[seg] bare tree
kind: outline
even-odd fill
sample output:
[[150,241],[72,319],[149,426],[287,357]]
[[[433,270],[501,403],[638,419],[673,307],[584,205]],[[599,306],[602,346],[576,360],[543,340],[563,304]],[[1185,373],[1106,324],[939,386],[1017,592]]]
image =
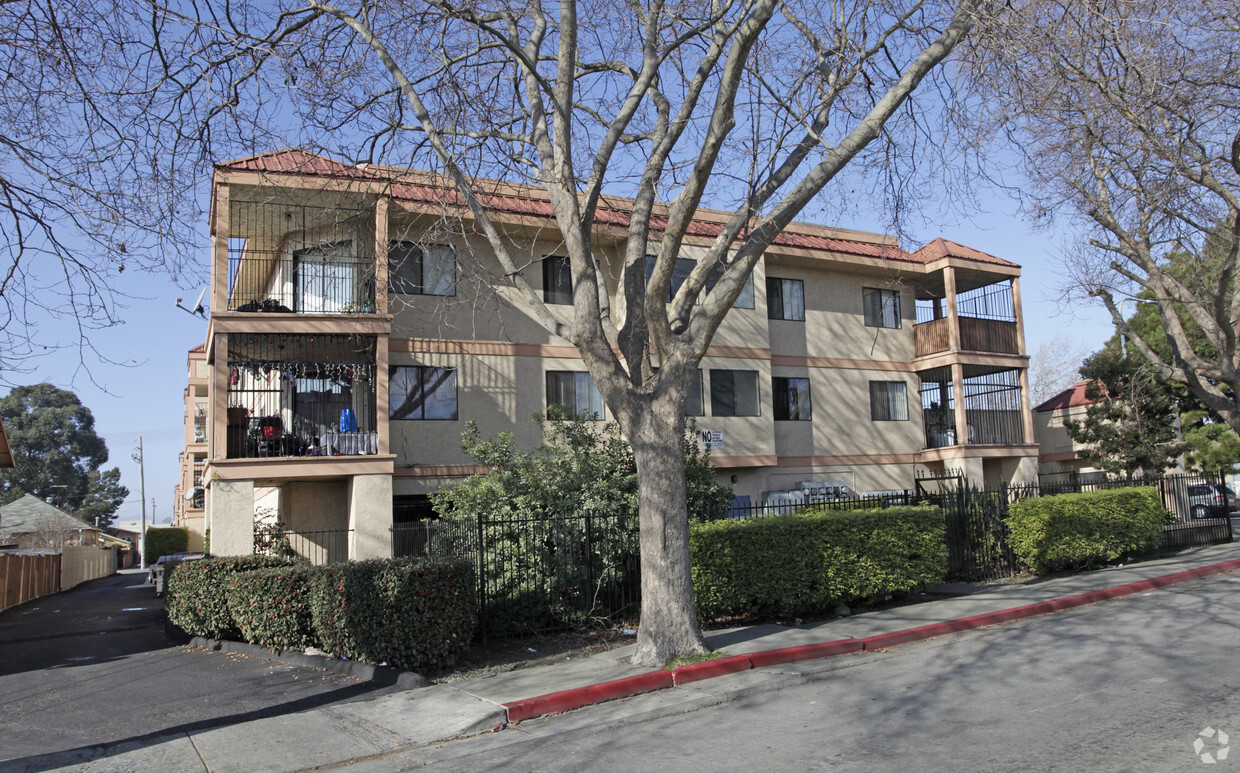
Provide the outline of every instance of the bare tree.
[[35,522],[33,529],[21,535],[20,544],[22,548],[31,549],[48,549],[59,550],[68,545],[81,543],[81,529],[76,529],[69,526],[63,521],[50,517],[44,517]]
[[[908,99],[971,29],[983,0],[840,3],[728,0],[696,2],[514,4],[435,1],[414,4],[309,0],[309,7],[277,19],[265,40],[222,27],[192,26],[201,41],[279,63],[292,102],[322,138],[366,134],[364,152],[387,163],[439,169],[456,189],[466,216],[484,237],[530,313],[550,332],[574,344],[633,449],[639,476],[643,618],[634,662],[650,665],[706,650],[692,600],[682,438],[689,385],[709,342],[768,245],[847,165],[868,162],[885,168],[904,151],[894,138],[926,131]],[[560,323],[521,274],[511,245],[493,219],[477,181],[480,174],[535,183],[547,192],[571,267],[574,315],[569,324]],[[600,279],[606,267],[595,249],[596,219],[609,192],[631,197],[618,293],[612,300]],[[674,262],[702,204],[728,208],[711,246],[678,288],[673,283]],[[258,18],[234,5],[230,20]]]
[[[643,613],[636,663],[653,664],[705,650],[693,605],[681,440],[689,385],[708,344],[768,245],[844,171],[865,170],[893,206],[908,196],[908,181],[935,146],[926,142],[941,118],[908,100],[928,80],[950,93],[950,82],[934,80],[940,65],[970,31],[989,0],[880,0],[827,4],[806,0],[775,0],[522,2],[356,0],[342,4],[316,0],[283,8],[264,2],[76,3],[0,4],[11,67],[29,71],[27,89],[4,94],[11,135],[3,142],[21,175],[8,182],[11,266],[0,292],[10,305],[3,356],[12,357],[31,327],[21,308],[67,309],[86,325],[111,323],[110,282],[126,265],[178,267],[192,246],[188,221],[199,218],[193,180],[212,158],[292,144],[388,165],[440,171],[458,194],[464,222],[486,238],[512,288],[547,330],[575,345],[633,449],[640,485]],[[546,190],[572,270],[573,319],[561,324],[525,280],[477,182],[482,176],[534,183]],[[625,235],[618,293],[608,294],[595,236],[607,194],[628,196],[632,203],[619,226]],[[727,209],[709,248],[678,287],[675,260],[703,205]],[[31,291],[30,257],[50,254],[61,272],[48,288],[62,296]],[[64,219],[91,248],[88,262],[50,223]],[[23,98],[40,108],[26,117]]]
[[1039,346],[1031,357],[1029,367],[1029,376],[1031,384],[1031,398],[1034,405],[1041,403],[1081,380],[1080,371],[1082,363],[1091,352],[1087,346],[1060,333]]
[[[1234,0],[1104,0],[1082,3],[1054,0],[1027,0],[1010,4],[977,33],[993,45],[972,47],[975,81],[992,100],[986,132],[1011,139],[1022,154],[1034,213],[1075,213],[1084,237],[1082,249],[1071,259],[1077,293],[1100,300],[1108,309],[1117,327],[1164,378],[1181,381],[1207,406],[1240,432],[1240,354],[1237,325],[1240,315],[1240,128],[1240,5]],[[1123,316],[1125,299],[1153,300],[1163,324],[1143,337]]]

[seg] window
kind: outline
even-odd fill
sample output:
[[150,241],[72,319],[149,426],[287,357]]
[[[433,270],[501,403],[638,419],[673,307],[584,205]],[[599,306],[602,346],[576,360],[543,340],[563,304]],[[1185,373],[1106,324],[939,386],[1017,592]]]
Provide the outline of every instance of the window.
[[[692,272],[696,265],[696,261],[684,258],[676,258],[667,300],[669,303]],[[646,280],[648,286],[657,260],[655,255],[647,255],[645,269]]]
[[[686,403],[685,416],[704,416],[703,399],[703,382],[702,371],[699,369],[694,371],[694,376]],[[657,367],[653,369],[656,374],[659,370]]]
[[868,326],[898,329],[901,325],[900,294],[899,290],[887,290],[875,288],[863,288],[864,324]]
[[457,391],[457,377],[455,369],[424,366],[397,366],[392,369],[389,387],[389,416],[393,419],[424,420],[456,420],[458,416]]
[[350,259],[351,242],[346,241],[330,244],[322,244],[293,251],[294,281],[294,311],[306,313],[336,313],[352,306],[356,302],[355,271],[355,262]]
[[699,369],[694,372],[694,378],[687,401],[685,414],[688,416],[704,416],[703,393],[703,382],[702,371]]
[[769,319],[797,321],[804,321],[805,317],[804,307],[803,280],[785,279],[768,276],[766,280],[768,315]]
[[[754,309],[754,287],[752,273],[746,279],[745,283],[737,297],[732,304],[732,308],[741,308]],[[725,266],[717,266],[707,278],[706,288],[707,294],[713,289],[722,276]]]
[[710,388],[712,416],[760,416],[759,405],[758,373],[754,371],[720,370],[711,369],[710,374]]
[[412,242],[396,241],[389,244],[388,258],[389,262],[389,286],[393,293],[447,296],[455,296],[455,254],[452,247],[444,245],[420,245]]
[[570,259],[564,256],[546,256],[542,262],[543,278],[543,294],[544,302],[551,304],[571,305],[573,301],[573,292]]
[[795,421],[811,421],[811,405],[809,378],[772,377],[772,393],[774,416],[774,420]]
[[593,420],[604,420],[605,410],[601,395],[588,372],[562,371],[548,371],[546,375],[546,385],[547,405],[561,404],[570,416],[582,415]]
[[871,408],[871,421],[905,421],[909,420],[906,383],[897,381],[869,381]]

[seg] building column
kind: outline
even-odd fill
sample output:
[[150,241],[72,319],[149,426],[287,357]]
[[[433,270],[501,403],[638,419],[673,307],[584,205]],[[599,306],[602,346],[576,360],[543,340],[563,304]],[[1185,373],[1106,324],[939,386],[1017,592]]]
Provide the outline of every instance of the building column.
[[350,543],[349,558],[353,560],[391,557],[391,532],[393,513],[392,475],[388,474],[352,475],[348,485]]
[[233,556],[252,555],[254,551],[254,480],[225,480],[215,479],[209,485],[207,503],[212,555]]
[[212,352],[208,406],[208,459],[222,459],[227,457],[227,414],[228,394],[230,387],[228,361],[228,334],[215,334],[211,347]]
[[1021,393],[1021,406],[1024,434],[1024,443],[1031,444],[1036,442],[1035,438],[1028,373],[1026,367],[1019,370],[1019,381]]
[[951,366],[952,389],[954,396],[954,421],[956,433],[956,445],[963,446],[969,443],[967,428],[967,417],[965,409],[963,366],[958,362],[954,362]]
[[211,230],[212,250],[211,273],[211,290],[209,296],[209,308],[212,313],[227,311],[228,283],[229,273],[228,268],[230,229],[229,217],[230,213],[230,194],[228,184],[216,182],[213,190],[214,196],[212,207],[214,216]]
[[961,344],[961,340],[957,301],[957,293],[954,268],[949,265],[943,269],[943,274],[949,331],[949,351],[959,351]]

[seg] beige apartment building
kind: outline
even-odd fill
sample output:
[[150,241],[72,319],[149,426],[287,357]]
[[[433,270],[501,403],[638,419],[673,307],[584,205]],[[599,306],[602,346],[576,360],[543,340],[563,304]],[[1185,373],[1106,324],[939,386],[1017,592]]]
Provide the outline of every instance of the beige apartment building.
[[[529,416],[553,402],[606,419],[607,412],[575,348],[546,332],[502,278],[502,272],[455,195],[430,174],[345,164],[291,149],[217,165],[212,191],[210,321],[204,352],[191,352],[185,465],[180,498],[192,506],[201,485],[201,516],[189,505],[183,511],[187,523],[200,516],[214,553],[250,553],[256,506],[298,531],[349,530],[349,558],[389,555],[391,525],[429,514],[428,493],[478,470],[458,447],[466,420],[476,421],[484,437],[508,430],[526,447],[540,439]],[[1037,472],[1017,265],[940,238],[910,254],[887,236],[795,222],[766,253],[705,354],[689,407],[722,479],[732,485],[740,504],[758,505],[841,485],[856,493],[909,489],[917,477],[957,471],[980,485],[1034,480]],[[552,313],[570,319],[571,278],[545,192],[525,186],[484,181],[484,202]],[[606,284],[613,293],[625,236],[626,200],[608,199],[594,233]],[[727,214],[702,210],[683,249],[677,274],[686,275]],[[188,427],[205,401],[205,447]],[[201,476],[191,465],[203,451]]]
[[180,453],[179,480],[174,490],[173,507],[173,525],[189,529],[189,551],[200,551],[204,549],[205,525],[205,490],[203,478],[205,472],[208,452],[207,435],[207,419],[209,406],[208,389],[210,377],[205,344],[201,344],[188,351],[187,360],[187,386],[184,392],[184,450]]

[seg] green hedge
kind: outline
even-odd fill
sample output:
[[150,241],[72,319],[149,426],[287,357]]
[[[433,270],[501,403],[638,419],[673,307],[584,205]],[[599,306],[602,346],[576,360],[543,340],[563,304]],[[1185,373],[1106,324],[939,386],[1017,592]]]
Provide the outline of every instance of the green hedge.
[[1161,504],[1157,491],[1151,487],[1133,488],[1057,495],[1023,500],[1012,505],[1006,522],[1011,532],[1009,543],[1018,559],[1037,575],[1061,569],[1082,569],[1115,561],[1127,555],[1138,555],[1156,549],[1160,543],[1163,527],[1175,519]]
[[699,616],[706,620],[726,616],[806,615],[828,612],[838,603],[872,599],[941,581],[946,571],[945,519],[940,508],[932,506],[909,506],[875,510],[837,511],[812,507],[791,515],[691,524],[692,572]]
[[290,566],[239,573],[234,576],[227,588],[228,608],[243,640],[272,649],[281,650],[302,650],[318,643],[313,631],[310,603],[310,581],[313,571],[310,566]]
[[466,561],[400,558],[362,561],[330,565],[317,569],[311,580],[311,608],[315,630],[323,649],[343,657],[408,669],[440,668],[451,664],[471,639],[477,620],[472,564]]
[[293,565],[293,560],[264,556],[245,556],[241,557],[210,557],[199,560],[178,563],[165,580],[165,601],[170,621],[189,634],[213,638],[236,638],[240,632],[229,608],[228,586],[236,574],[269,568]]
[[182,527],[152,528],[146,529],[144,542],[145,562],[152,565],[159,557],[188,551],[188,529]]

